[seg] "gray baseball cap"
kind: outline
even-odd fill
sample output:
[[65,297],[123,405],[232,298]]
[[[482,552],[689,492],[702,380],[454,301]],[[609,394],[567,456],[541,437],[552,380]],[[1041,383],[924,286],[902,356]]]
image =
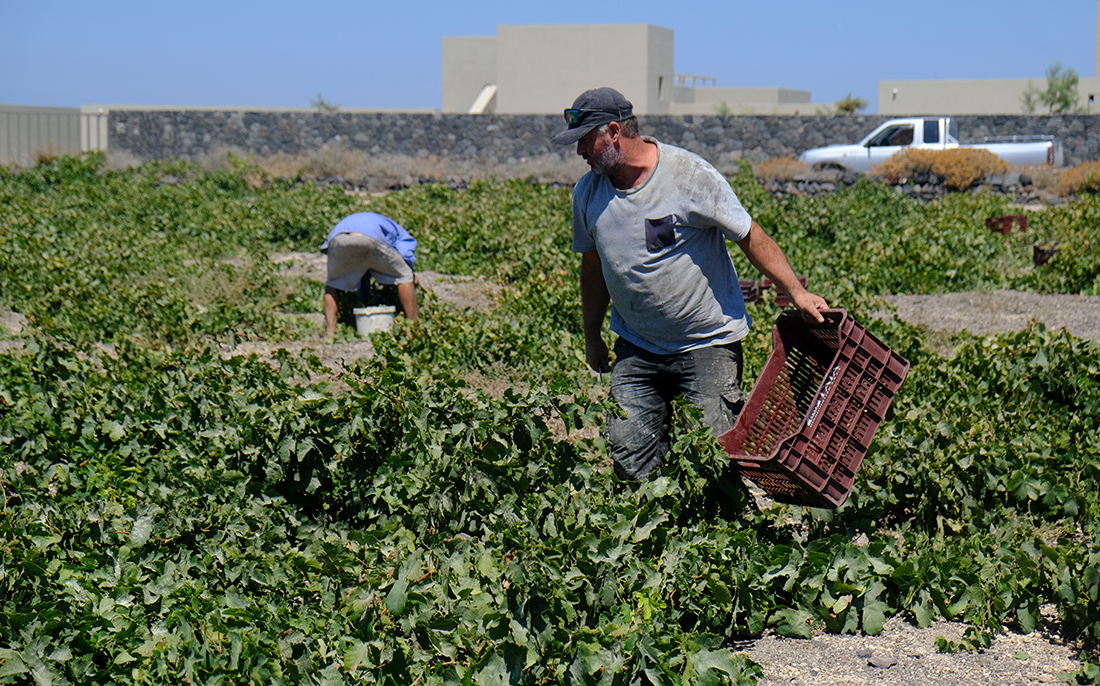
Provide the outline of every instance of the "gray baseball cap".
[[564,115],[569,128],[550,139],[555,143],[561,145],[574,144],[595,128],[613,122],[621,122],[633,116],[632,104],[618,91],[609,87],[601,87],[586,91],[576,98],[571,108],[565,110]]

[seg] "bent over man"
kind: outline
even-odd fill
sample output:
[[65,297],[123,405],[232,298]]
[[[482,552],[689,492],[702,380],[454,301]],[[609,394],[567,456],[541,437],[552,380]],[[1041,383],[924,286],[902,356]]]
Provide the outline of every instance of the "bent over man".
[[[607,87],[585,91],[564,114],[568,128],[551,139],[558,144],[576,144],[576,151],[591,167],[573,191],[573,250],[581,254],[582,311],[587,364],[596,372],[612,371],[611,394],[627,417],[608,417],[606,434],[619,477],[639,481],[661,466],[669,447],[671,401],[682,392],[703,411],[704,421],[717,436],[731,428],[743,405],[741,341],[750,327],[735,269],[724,241],[734,241],[754,266],[791,297],[797,308],[820,322],[827,303],[801,286],[781,249],[746,212],[726,179],[714,167],[693,153],[640,135],[631,104],[620,92]],[[609,350],[601,335],[609,304],[615,341],[615,365],[611,367]]]
[[340,221],[330,232],[319,250],[327,256],[327,276],[324,298],[324,309],[327,337],[332,338],[335,334],[338,313],[337,292],[358,290],[361,294],[370,285],[371,279],[380,284],[396,284],[398,298],[405,315],[412,320],[418,319],[418,308],[415,288],[417,279],[413,271],[417,242],[404,228],[386,216],[371,212],[363,212],[351,215]]

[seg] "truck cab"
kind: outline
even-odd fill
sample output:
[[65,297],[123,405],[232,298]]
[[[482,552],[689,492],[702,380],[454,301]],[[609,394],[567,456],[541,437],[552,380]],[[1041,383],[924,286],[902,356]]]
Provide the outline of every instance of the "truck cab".
[[867,158],[854,165],[862,170],[885,161],[904,147],[915,146],[927,149],[945,149],[958,146],[957,133],[957,124],[949,118],[920,118],[916,119],[896,119],[885,123],[873,131],[858,144],[859,150],[854,151],[853,157],[863,156]]

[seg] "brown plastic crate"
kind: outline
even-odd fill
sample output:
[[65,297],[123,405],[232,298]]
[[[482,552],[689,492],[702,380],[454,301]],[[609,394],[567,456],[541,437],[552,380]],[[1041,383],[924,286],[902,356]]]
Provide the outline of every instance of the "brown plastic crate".
[[739,283],[744,303],[754,303],[759,299],[760,293],[759,282],[755,280],[740,279]]
[[[776,306],[783,307],[787,307],[791,305],[792,301],[788,295],[784,292],[777,290],[774,301]],[[772,282],[766,278],[761,281],[761,288],[763,291],[772,287]],[[803,288],[807,287],[808,283],[808,279],[805,277],[799,277],[798,280]]]
[[1033,245],[1033,265],[1037,267],[1044,265],[1052,258],[1054,254],[1060,252],[1057,246],[1061,243],[1057,241],[1045,243],[1037,243]]
[[991,231],[1000,233],[1006,235],[1010,233],[1014,225],[1018,226],[1020,232],[1026,232],[1027,226],[1027,215],[1002,215],[1004,216],[991,217],[986,220],[986,225]]
[[858,469],[895,394],[908,373],[909,362],[893,352],[842,310],[824,311],[825,324],[805,320],[799,312],[792,310],[782,313],[773,328],[773,348],[735,426],[718,439],[742,474],[779,502],[825,508],[837,508],[847,499]]

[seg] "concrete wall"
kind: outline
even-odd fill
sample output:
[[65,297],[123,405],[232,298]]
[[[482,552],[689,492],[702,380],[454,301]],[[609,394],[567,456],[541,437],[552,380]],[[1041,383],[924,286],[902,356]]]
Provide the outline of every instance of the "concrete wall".
[[[640,102],[627,95],[635,107],[636,114],[664,114],[669,112],[673,84],[675,79],[673,56],[674,46],[674,35],[672,30],[646,24],[645,36],[647,41],[648,51],[644,81],[641,85],[644,89],[644,101]],[[637,93],[634,98],[642,98]]]
[[[497,40],[495,36],[477,36],[473,37],[444,37],[442,44],[442,112],[466,114],[485,86],[497,83]],[[488,111],[496,111],[494,103]]]
[[[962,80],[912,81],[880,81],[878,90],[879,114],[893,116],[1010,114],[1023,113],[1021,96],[1030,85],[1041,90],[1046,88],[1046,76],[1034,79]],[[1100,78],[1080,78],[1078,86],[1079,104],[1083,112],[1090,113],[1089,95],[1100,96]],[[1041,104],[1035,114],[1044,114]]]
[[80,129],[81,151],[98,150],[109,152],[109,109],[102,106],[81,106],[80,111]]
[[15,164],[25,166],[33,164],[37,155],[61,155],[78,153],[83,149],[81,143],[81,111],[77,108],[44,107],[0,105],[0,165]]
[[[575,146],[554,146],[548,139],[565,127],[561,115],[446,115],[438,113],[360,112],[320,113],[302,108],[298,110],[243,111],[205,110],[113,110],[109,112],[110,150],[143,159],[177,157],[192,159],[219,148],[231,147],[259,155],[282,153],[293,155],[319,150],[326,145],[338,145],[375,154],[425,156],[506,164],[548,156],[573,159]],[[779,157],[796,157],[806,149],[834,143],[854,143],[890,117],[882,115],[807,115],[785,116],[650,115],[640,117],[643,132],[700,154],[724,171],[735,169],[740,158],[758,161]],[[983,136],[1040,134],[1053,136],[1063,143],[1065,165],[1100,159],[1100,116],[958,116],[961,139],[978,142]]]
[[767,101],[761,102],[736,102],[731,103],[725,100],[714,102],[707,100],[682,103],[674,102],[669,104],[669,114],[676,115],[688,115],[703,116],[719,114],[726,116],[787,116],[830,111],[831,106],[796,103],[779,103]]
[[809,91],[778,88],[758,88],[692,87],[676,86],[674,93],[674,101],[668,105],[668,113],[681,115],[694,114],[702,115],[715,114],[738,115],[784,115],[813,114],[824,107],[810,103],[811,95]]
[[[623,93],[634,105],[636,114],[659,112],[661,104],[656,97],[658,77],[670,83],[673,76],[671,65],[672,30],[643,24],[608,25],[500,26],[497,31],[497,105],[495,111],[499,114],[541,114],[560,113],[584,90],[601,86],[611,86]],[[638,49],[648,45],[649,55],[639,55]]]
[[732,105],[769,103],[782,104],[795,104],[810,105],[811,92],[798,90],[779,88],[738,88],[712,87],[690,89],[694,102],[719,103],[725,103]]

